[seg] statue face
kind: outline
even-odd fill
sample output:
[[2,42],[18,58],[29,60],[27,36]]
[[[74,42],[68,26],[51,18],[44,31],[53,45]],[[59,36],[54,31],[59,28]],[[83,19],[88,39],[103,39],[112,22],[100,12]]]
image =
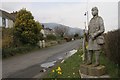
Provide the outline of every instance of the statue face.
[[98,15],[98,10],[96,8],[92,8],[92,15],[94,16]]

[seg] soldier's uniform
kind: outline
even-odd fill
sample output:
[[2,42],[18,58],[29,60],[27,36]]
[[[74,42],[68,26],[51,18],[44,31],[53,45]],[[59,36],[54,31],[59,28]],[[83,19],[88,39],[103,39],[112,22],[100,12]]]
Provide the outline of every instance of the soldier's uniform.
[[[88,28],[88,50],[100,50],[101,48],[101,46],[100,45],[104,43],[104,36],[103,38],[102,34],[104,31],[105,30],[104,27],[103,19],[99,16],[94,16],[96,17],[93,17],[90,21]],[[93,41],[91,37],[92,35],[96,37],[95,38]]]
[[104,37],[102,35],[104,32],[105,31],[104,26],[103,19],[99,16],[98,15],[98,11],[97,7],[93,7],[95,8],[92,8],[92,13],[93,17],[90,21],[88,28],[88,49],[87,58],[87,62],[88,66],[90,64],[92,64],[92,56],[94,52],[95,54],[95,63],[94,67],[99,66],[100,62],[99,60],[101,59],[99,59],[101,46],[104,42]]

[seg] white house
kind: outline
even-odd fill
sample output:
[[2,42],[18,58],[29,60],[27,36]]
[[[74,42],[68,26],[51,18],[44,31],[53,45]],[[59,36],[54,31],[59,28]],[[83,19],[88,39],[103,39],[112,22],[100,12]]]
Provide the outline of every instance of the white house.
[[55,35],[55,31],[52,29],[48,28],[44,28],[45,35]]
[[0,10],[0,27],[10,28],[13,27],[14,22],[15,20],[15,16],[10,13],[6,12],[7,11]]

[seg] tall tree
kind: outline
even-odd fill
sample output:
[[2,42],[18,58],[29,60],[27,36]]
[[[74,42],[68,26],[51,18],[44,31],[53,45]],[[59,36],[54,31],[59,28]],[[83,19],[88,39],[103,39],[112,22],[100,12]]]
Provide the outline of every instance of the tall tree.
[[69,29],[67,26],[61,26],[63,25],[59,26],[56,26],[54,29],[56,34],[62,37],[65,35],[68,35]]
[[31,12],[26,10],[27,9],[21,9],[17,14],[15,23],[14,28],[14,34],[17,39],[21,42],[25,44],[36,44],[40,39],[40,31],[42,27],[40,23],[35,21],[33,15],[32,17],[32,13]]

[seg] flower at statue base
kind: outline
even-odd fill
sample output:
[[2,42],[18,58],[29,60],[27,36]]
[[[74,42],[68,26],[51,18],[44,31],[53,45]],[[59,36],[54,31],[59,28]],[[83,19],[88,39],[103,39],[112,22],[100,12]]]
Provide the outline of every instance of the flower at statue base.
[[52,70],[52,72],[55,72],[55,70]]
[[61,67],[56,68],[58,69],[52,70],[53,76],[55,78],[56,78],[60,75],[62,75],[62,71]]

